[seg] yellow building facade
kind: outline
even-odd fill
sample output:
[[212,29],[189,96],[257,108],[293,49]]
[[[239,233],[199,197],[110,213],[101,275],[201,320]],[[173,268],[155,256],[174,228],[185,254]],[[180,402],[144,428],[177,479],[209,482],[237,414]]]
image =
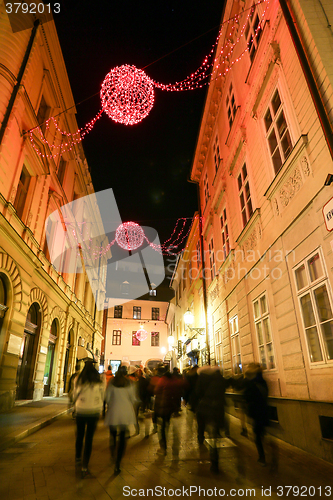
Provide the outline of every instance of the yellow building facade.
[[[62,206],[94,193],[90,173],[82,147],[79,143],[70,148],[64,148],[63,154],[51,157],[50,147],[41,140],[46,138],[49,144],[60,145],[61,136],[45,124],[46,119],[57,114],[60,128],[73,133],[77,131],[74,102],[54,22],[36,23],[31,27],[13,32],[3,2],[0,7],[0,297],[0,410],[10,409],[17,399],[39,400],[46,396],[59,396],[67,392],[69,379],[75,368],[78,345],[86,347],[98,358],[101,350],[103,312],[97,310],[85,269],[80,263],[78,248],[70,255],[79,261],[77,272],[65,267],[59,270],[51,264],[47,238],[53,229],[44,223],[51,213],[59,213]],[[41,132],[34,131],[35,142],[31,141],[28,131],[39,125]]]
[[[294,0],[273,0],[260,2],[227,0],[224,7],[223,19],[190,178],[199,185],[205,270],[207,325],[200,325],[203,300],[201,306],[193,302],[192,285],[185,276],[185,287],[178,301],[183,313],[188,307],[194,315],[195,326],[203,326],[207,329],[212,363],[220,363],[226,376],[243,374],[248,364],[254,361],[261,363],[269,387],[272,434],[328,460],[333,461],[333,300],[332,292],[333,244],[331,220],[332,190],[329,174],[333,172],[332,124],[333,120],[333,39],[329,26],[333,19],[332,2],[309,2]],[[177,276],[181,276],[188,265],[179,259]],[[237,414],[232,394],[228,397],[230,413]],[[174,310],[180,310],[176,300]]]

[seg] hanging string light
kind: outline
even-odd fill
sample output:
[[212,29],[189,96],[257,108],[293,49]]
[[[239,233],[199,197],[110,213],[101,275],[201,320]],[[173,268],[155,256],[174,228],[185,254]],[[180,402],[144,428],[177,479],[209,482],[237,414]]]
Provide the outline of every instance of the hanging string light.
[[[49,143],[39,126],[30,130],[29,135],[32,146],[40,157],[53,158],[73,149],[74,145],[79,143],[92,129],[104,111],[114,122],[130,125],[137,124],[147,117],[154,104],[154,88],[169,91],[187,91],[200,88],[221,77],[226,75],[236,63],[240,61],[249,50],[249,42],[237,58],[231,60],[235,49],[245,35],[248,22],[258,4],[266,4],[261,16],[261,21],[252,36],[252,41],[260,35],[262,26],[269,4],[271,0],[261,0],[248,9],[223,22],[215,42],[199,68],[183,80],[175,83],[164,84],[151,79],[143,70],[127,64],[113,68],[106,76],[102,84],[100,95],[102,108],[96,117],[75,133],[71,133],[61,130],[56,120],[52,117],[45,121],[47,131],[53,122],[57,132],[64,138],[59,144]],[[225,24],[227,24],[227,35],[226,42],[214,56],[217,47],[223,32]],[[37,143],[38,141],[45,146],[45,152]],[[37,131],[37,139],[34,138],[33,131]],[[239,29],[242,18],[242,25]],[[48,147],[50,152],[46,152]]]
[[122,224],[117,228],[116,233],[115,240],[120,247],[126,250],[131,251],[135,250],[142,246],[145,238],[144,232],[141,227],[137,223],[131,222],[127,222]]
[[140,325],[140,327],[137,331],[135,335],[136,337],[139,341],[143,341],[147,339],[148,335],[148,332],[144,329],[142,325]]
[[[164,255],[175,256],[179,254],[183,250],[182,246],[192,228],[193,223],[199,216],[192,218],[178,218],[171,236],[163,243],[159,245],[152,242],[147,238],[141,226],[134,222],[127,222],[120,224],[116,230],[115,238],[105,246],[93,247],[93,240],[89,234],[86,222],[73,224],[72,222],[65,222],[74,239],[76,248],[78,249],[78,257],[82,253],[89,251],[89,255],[96,260],[107,254],[110,248],[116,243],[123,249],[129,251],[134,251],[141,247],[145,242],[156,251]],[[188,224],[189,220],[192,223]],[[181,225],[180,229],[177,228]]]
[[116,122],[122,123],[126,125],[132,125],[138,123],[148,115],[154,104],[154,86],[152,80],[148,77],[144,71],[128,64],[112,69],[106,76],[102,84],[100,95],[102,104],[102,108],[109,117]]

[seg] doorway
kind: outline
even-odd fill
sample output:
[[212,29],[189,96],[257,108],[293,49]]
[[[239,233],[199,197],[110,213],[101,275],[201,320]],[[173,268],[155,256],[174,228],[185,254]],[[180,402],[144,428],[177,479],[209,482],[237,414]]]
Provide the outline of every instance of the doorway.
[[37,350],[38,340],[41,322],[41,315],[39,305],[35,303],[30,307],[27,315],[18,363],[17,376],[17,386],[16,399],[33,399],[33,379]]
[[55,353],[56,344],[58,335],[58,322],[55,318],[52,323],[51,328],[48,344],[48,349],[46,359],[44,374],[44,396],[49,396],[50,394],[51,385],[53,369]]

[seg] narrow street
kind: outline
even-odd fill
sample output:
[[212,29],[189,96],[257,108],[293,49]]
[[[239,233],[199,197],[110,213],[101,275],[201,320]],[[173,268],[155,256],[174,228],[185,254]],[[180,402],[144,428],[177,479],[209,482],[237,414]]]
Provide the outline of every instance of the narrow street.
[[158,447],[158,434],[152,434],[151,419],[140,420],[140,435],[129,437],[124,459],[121,464],[121,473],[115,477],[108,447],[108,430],[100,420],[94,439],[92,456],[89,465],[92,476],[83,479],[76,474],[74,461],[75,423],[70,414],[61,417],[50,424],[0,453],[0,498],[7,500],[50,500],[84,498],[101,500],[139,497],[158,498],[178,497],[183,498],[221,497],[292,498],[331,498],[333,489],[333,465],[311,456],[282,442],[266,440],[268,465],[264,469],[258,462],[253,439],[240,436],[239,421],[231,417],[230,425],[231,440],[224,438],[220,442],[225,445],[220,450],[220,474],[210,473],[209,453],[206,446],[200,456],[196,441],[196,426],[191,412],[183,409],[180,417],[172,419],[168,437],[168,453],[166,457],[155,454]]

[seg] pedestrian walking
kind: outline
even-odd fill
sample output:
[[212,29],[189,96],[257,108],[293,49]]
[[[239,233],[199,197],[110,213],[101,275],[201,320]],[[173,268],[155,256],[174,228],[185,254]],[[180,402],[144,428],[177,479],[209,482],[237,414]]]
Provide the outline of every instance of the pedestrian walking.
[[219,462],[218,450],[216,441],[220,434],[220,429],[224,429],[225,423],[225,390],[231,383],[231,379],[225,379],[223,376],[219,366],[208,366],[199,369],[196,390],[197,403],[195,403],[196,407],[196,413],[198,428],[198,444],[201,449],[205,438],[205,431],[209,431],[210,438],[212,439],[210,449],[211,471],[218,474],[219,470],[218,460]]
[[248,415],[253,421],[253,429],[255,436],[255,442],[259,456],[258,461],[261,465],[266,466],[266,461],[263,443],[263,439],[266,427],[269,423],[267,397],[268,399],[268,386],[262,375],[262,367],[257,363],[250,363],[245,372],[245,376],[247,380],[244,392],[244,396],[247,406],[247,411]]
[[74,406],[74,394],[75,382],[80,372],[80,366],[77,362],[75,369],[75,371],[71,376],[69,382],[68,399],[69,397],[69,408],[72,408],[72,418],[76,417]]
[[[94,365],[94,360],[87,360],[82,371],[77,378],[74,390],[74,403],[76,415],[76,466],[80,467],[82,462],[82,478],[89,474],[88,467],[92,449],[93,438],[103,406],[104,392],[103,384],[100,376]],[[83,441],[85,440],[83,455],[82,458]]]
[[[111,365],[108,365],[108,370],[103,373],[104,386],[105,390],[110,381],[113,377],[112,369]],[[103,418],[105,417],[106,409],[106,403],[104,399],[103,406]]]
[[[105,425],[109,426],[110,436],[110,445],[111,457],[116,459],[114,472],[119,475],[120,471],[120,463],[125,451],[126,441],[126,433],[131,425],[136,426],[137,423],[135,411],[135,406],[137,402],[135,392],[134,383],[127,378],[127,366],[120,366],[114,377],[110,382],[106,390],[105,398],[107,406],[107,410],[105,418]],[[118,434],[118,443],[117,441]]]
[[178,412],[178,394],[177,387],[167,365],[161,365],[158,369],[158,373],[160,376],[155,388],[155,409],[154,407],[156,421],[160,426],[160,438],[159,436],[160,447],[157,451],[158,454],[165,455],[167,454],[167,441],[166,436],[171,417],[174,412]]

